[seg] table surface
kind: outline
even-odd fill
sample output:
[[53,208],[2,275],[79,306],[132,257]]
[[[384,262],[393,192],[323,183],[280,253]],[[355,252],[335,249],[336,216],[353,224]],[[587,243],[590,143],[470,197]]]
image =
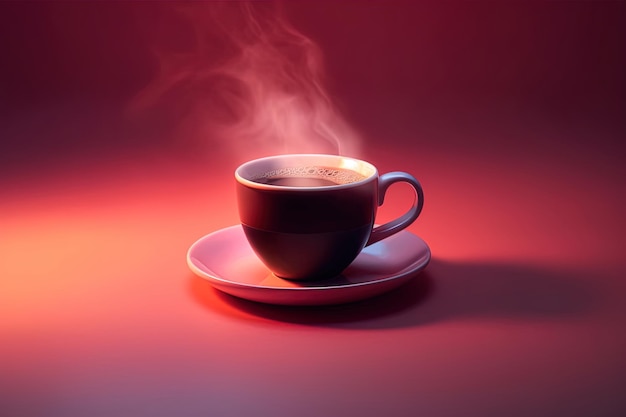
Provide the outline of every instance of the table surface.
[[[626,303],[624,124],[624,59],[613,36],[623,4],[566,3],[504,6],[492,3],[405,8],[408,4],[359,6],[349,2],[329,8],[305,2],[288,10],[293,21],[320,44],[348,118],[362,132],[356,155],[375,164],[381,172],[400,170],[413,173],[423,184],[426,200],[422,216],[408,229],[428,242],[434,256],[428,268],[403,287],[369,300],[339,306],[296,308],[258,304],[221,293],[187,269],[185,254],[190,245],[203,235],[238,223],[232,171],[244,160],[274,149],[174,138],[162,116],[173,112],[171,105],[148,118],[127,122],[121,111],[127,96],[107,96],[97,80],[109,73],[112,89],[135,91],[142,81],[126,84],[116,77],[126,67],[141,75],[145,68],[111,38],[101,39],[78,21],[84,20],[113,37],[109,24],[121,16],[121,33],[132,34],[128,4],[84,7],[65,3],[33,9],[29,6],[3,5],[5,20],[33,19],[44,26],[60,16],[70,22],[53,43],[62,59],[77,55],[78,80],[67,76],[65,64],[52,64],[47,81],[27,65],[49,47],[20,39],[34,49],[12,64],[14,85],[3,102],[0,184],[0,416],[214,415],[387,416],[620,416],[626,414]],[[410,203],[408,190],[397,185],[379,211],[379,222],[398,216]],[[112,69],[83,63],[100,54],[113,60]],[[453,35],[446,39],[436,17],[450,16]],[[84,33],[89,42],[101,41],[93,51],[68,34]],[[85,94],[71,97],[55,90],[58,82]],[[519,53],[530,58],[522,72],[513,67]],[[478,16],[486,33],[465,31]],[[410,49],[409,35],[429,40]],[[501,72],[477,71],[498,62]],[[518,46],[498,49],[503,38]],[[531,54],[538,32],[544,42]],[[346,20],[355,31],[341,31]],[[414,83],[414,73],[428,84]],[[11,33],[25,34],[16,24]]]

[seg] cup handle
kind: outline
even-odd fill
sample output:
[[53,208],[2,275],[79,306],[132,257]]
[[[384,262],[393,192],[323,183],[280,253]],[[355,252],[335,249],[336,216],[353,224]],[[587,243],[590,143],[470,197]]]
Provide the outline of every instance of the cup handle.
[[411,208],[405,214],[398,218],[373,229],[367,242],[366,246],[370,245],[388,237],[404,229],[415,221],[421,213],[424,202],[424,197],[422,188],[418,180],[408,173],[402,172],[390,172],[379,176],[378,207],[383,204],[386,192],[390,185],[397,182],[407,182],[413,187],[416,197]]

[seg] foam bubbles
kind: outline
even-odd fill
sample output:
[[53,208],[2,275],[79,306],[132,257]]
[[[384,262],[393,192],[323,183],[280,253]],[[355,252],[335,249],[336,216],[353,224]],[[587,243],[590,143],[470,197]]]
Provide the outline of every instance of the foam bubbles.
[[364,180],[366,177],[354,171],[338,168],[333,168],[317,166],[299,166],[297,167],[288,167],[272,170],[252,178],[253,181],[262,182],[278,178],[312,178],[330,181],[338,185],[347,184]]

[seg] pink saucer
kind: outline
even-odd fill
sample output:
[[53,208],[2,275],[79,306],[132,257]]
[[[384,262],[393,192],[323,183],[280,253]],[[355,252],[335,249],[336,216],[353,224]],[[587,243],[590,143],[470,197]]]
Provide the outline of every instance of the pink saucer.
[[356,259],[341,275],[328,279],[306,282],[289,281],[274,276],[258,258],[248,244],[241,226],[237,225],[216,231],[201,238],[190,247],[187,254],[187,264],[194,273],[210,282],[213,287],[234,296],[263,303],[286,305],[324,305],[345,303],[369,298],[389,291],[409,281],[427,266],[431,257],[429,246],[420,238],[411,232],[403,231],[365,248]]

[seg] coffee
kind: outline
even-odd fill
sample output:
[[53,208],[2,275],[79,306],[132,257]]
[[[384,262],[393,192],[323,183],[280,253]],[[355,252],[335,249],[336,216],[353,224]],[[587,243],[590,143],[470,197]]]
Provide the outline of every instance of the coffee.
[[282,186],[299,187],[310,187],[331,186],[340,185],[332,181],[325,179],[318,178],[296,177],[274,177],[272,178],[263,178],[254,181],[262,184]]
[[354,171],[346,169],[315,166],[309,166],[305,167],[292,167],[276,169],[262,174],[252,179],[253,181],[261,184],[296,187],[315,187],[332,186],[348,184],[364,180],[366,177]]

